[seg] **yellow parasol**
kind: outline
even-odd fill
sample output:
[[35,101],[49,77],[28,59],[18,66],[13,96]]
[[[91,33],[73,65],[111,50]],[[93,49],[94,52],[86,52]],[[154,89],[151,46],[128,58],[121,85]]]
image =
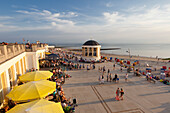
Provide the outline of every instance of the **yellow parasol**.
[[40,100],[36,100],[28,103],[16,105],[16,106],[7,112],[8,113],[64,113],[64,112],[63,110],[60,102],[57,103],[45,100],[46,99],[42,99]]
[[46,80],[41,80],[39,81],[35,81],[29,82],[19,86],[16,86],[10,93],[6,95],[8,98],[14,100],[12,101],[20,102],[24,102],[40,98],[42,98],[52,93],[53,93],[53,90],[54,92],[56,88],[56,84],[57,83]]
[[34,72],[29,72],[19,77],[20,81],[25,82],[32,81],[36,81],[49,78],[54,74],[48,71],[36,71]]

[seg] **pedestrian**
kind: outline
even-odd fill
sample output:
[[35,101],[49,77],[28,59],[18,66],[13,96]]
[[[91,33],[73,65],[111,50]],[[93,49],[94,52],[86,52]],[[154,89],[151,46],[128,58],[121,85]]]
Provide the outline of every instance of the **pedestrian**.
[[101,81],[104,85],[104,75],[102,75],[102,81]]
[[117,82],[118,75],[116,73],[115,76],[113,79],[113,81]]
[[119,83],[119,76],[117,74],[117,83]]
[[126,72],[125,78],[125,82],[127,82],[128,76],[128,74]]
[[93,64],[93,69],[95,69],[95,64]]
[[101,76],[99,74],[99,78],[98,81],[99,79],[99,84],[101,84]]
[[88,64],[87,66],[87,71],[90,70]]
[[109,72],[107,75],[107,81],[108,83],[109,76]]
[[122,65],[120,69],[121,71],[122,73]]
[[104,74],[106,70],[105,69],[105,65],[103,68],[103,72]]
[[113,64],[113,70],[115,70],[115,64]]
[[124,92],[122,87],[120,93],[120,95],[121,93],[120,98],[122,101],[123,99]]
[[110,79],[110,83],[112,81],[112,77],[111,72],[109,77]]
[[108,75],[110,73],[110,69],[108,69]]
[[119,96],[120,92],[119,88],[117,88],[116,93],[116,100],[120,101],[119,100]]

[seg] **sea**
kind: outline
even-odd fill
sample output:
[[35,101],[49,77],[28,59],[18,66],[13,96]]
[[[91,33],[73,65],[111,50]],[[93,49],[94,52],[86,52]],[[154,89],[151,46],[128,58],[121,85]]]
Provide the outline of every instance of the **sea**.
[[[121,55],[129,55],[129,53],[126,51],[130,51],[130,54],[130,55],[135,56],[148,57],[157,58],[155,57],[162,58],[170,58],[170,44],[116,44],[118,43],[114,44],[110,44],[104,43],[105,44],[101,44],[101,48],[103,49],[110,48],[121,48],[117,50],[103,50],[100,52],[105,53]],[[64,47],[74,49],[81,49],[82,44],[78,43],[72,43],[70,44],[51,44],[53,45],[61,47]]]

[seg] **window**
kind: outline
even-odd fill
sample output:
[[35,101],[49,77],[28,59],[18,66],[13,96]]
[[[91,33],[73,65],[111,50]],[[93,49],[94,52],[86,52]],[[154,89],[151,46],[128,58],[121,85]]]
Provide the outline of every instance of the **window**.
[[87,48],[85,48],[85,55],[86,57],[88,53],[87,52]]
[[94,48],[93,55],[94,56],[96,56],[96,48]]

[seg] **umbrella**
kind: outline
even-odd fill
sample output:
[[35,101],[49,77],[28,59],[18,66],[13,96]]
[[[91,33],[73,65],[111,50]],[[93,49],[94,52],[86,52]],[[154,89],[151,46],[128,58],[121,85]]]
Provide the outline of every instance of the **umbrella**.
[[29,82],[19,86],[14,87],[14,88],[10,93],[6,95],[8,98],[14,100],[12,101],[20,102],[24,102],[40,98],[42,98],[52,93],[53,93],[53,92],[56,88],[56,83],[54,82],[49,81],[45,80],[41,80],[39,81],[35,81]]
[[45,52],[46,55],[52,54],[49,52]]
[[55,54],[51,53],[53,54],[50,54],[47,56],[52,57],[59,57],[59,55]]
[[28,103],[16,105],[16,106],[7,112],[8,113],[64,113],[64,112],[63,110],[60,102],[57,103],[48,101],[44,99],[39,99],[41,100],[36,100]]
[[51,56],[54,60],[54,57],[57,57],[58,59],[59,55],[55,54],[48,54],[50,55],[46,55],[51,58]]
[[36,71],[34,72],[29,72],[19,77],[20,81],[25,82],[32,81],[36,81],[49,78],[54,74],[49,71]]

